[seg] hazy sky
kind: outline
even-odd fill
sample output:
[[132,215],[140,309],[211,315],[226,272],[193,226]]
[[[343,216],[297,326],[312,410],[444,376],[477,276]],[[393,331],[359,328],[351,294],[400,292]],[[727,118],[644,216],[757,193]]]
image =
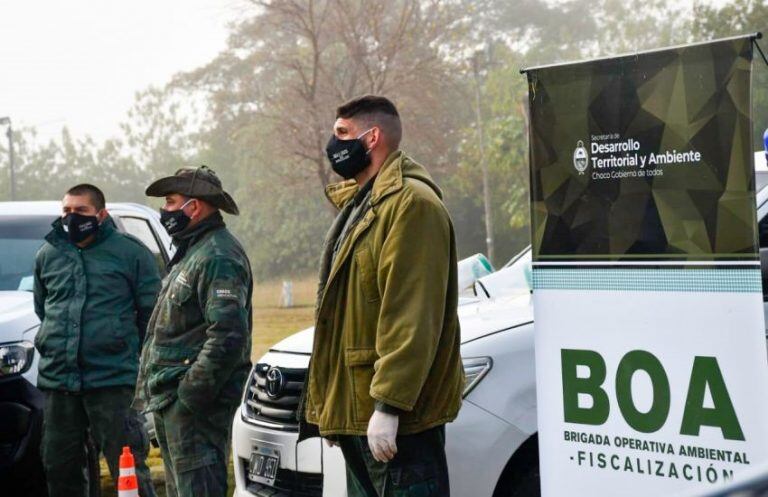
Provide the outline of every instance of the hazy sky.
[[32,125],[38,128],[43,139],[55,136],[65,124],[77,135],[89,134],[100,140],[117,134],[119,121],[124,118],[136,92],[152,84],[163,85],[176,72],[195,68],[207,62],[225,47],[227,34],[226,26],[243,8],[243,0],[0,0],[0,116],[10,116],[15,126]]
[[[57,136],[65,124],[77,135],[89,134],[99,141],[119,133],[117,124],[124,119],[136,92],[152,84],[163,85],[177,72],[192,69],[207,62],[225,47],[228,24],[249,7],[246,0],[0,0],[0,116],[11,116],[15,126],[30,125],[37,127],[42,140]],[[723,0],[709,0],[719,4]]]

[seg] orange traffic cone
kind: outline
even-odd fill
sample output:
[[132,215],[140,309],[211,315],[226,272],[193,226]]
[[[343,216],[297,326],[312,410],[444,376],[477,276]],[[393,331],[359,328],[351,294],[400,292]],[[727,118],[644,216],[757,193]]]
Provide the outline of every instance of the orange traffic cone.
[[118,497],[139,497],[137,478],[135,472],[135,467],[134,458],[128,446],[125,446],[119,460],[119,476],[117,484],[118,493]]

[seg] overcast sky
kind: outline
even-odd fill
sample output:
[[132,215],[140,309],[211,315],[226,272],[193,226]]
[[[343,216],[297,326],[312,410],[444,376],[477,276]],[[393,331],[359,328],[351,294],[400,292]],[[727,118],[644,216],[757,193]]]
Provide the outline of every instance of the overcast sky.
[[225,47],[228,23],[243,9],[243,0],[5,0],[0,2],[0,116],[10,116],[15,126],[32,125],[39,129],[42,139],[57,135],[65,124],[77,135],[89,134],[100,140],[118,134],[117,124],[124,118],[136,92],[150,85],[163,85],[177,72],[192,69],[206,63]]
[[[236,19],[249,6],[246,0],[0,0],[0,117],[10,116],[15,126],[31,125],[37,128],[43,140],[57,136],[65,124],[77,135],[88,134],[99,140],[116,135],[136,92],[152,85],[163,85],[177,72],[195,68],[206,63],[225,47],[228,23]],[[723,0],[709,0],[721,4]]]

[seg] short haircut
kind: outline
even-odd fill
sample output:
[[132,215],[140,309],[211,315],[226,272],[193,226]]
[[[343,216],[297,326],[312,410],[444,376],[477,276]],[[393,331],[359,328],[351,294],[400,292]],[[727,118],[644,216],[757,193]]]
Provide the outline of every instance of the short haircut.
[[398,148],[402,137],[402,127],[399,114],[395,106],[390,100],[382,96],[366,95],[347,102],[337,108],[336,118],[357,120],[366,129],[377,125],[384,133],[384,137],[392,149]]
[[76,196],[88,195],[89,196],[94,207],[99,211],[105,208],[106,202],[103,192],[97,187],[91,184],[83,183],[84,184],[79,184],[67,190],[66,194]]

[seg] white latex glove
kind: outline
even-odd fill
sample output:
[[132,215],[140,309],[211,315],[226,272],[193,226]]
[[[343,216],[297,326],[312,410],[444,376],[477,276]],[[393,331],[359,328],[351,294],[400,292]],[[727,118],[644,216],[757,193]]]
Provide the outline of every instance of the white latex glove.
[[397,415],[384,413],[379,411],[374,411],[368,425],[367,435],[368,439],[368,444],[374,458],[380,462],[385,463],[394,458],[397,452],[396,442],[396,438],[399,422],[399,418]]

